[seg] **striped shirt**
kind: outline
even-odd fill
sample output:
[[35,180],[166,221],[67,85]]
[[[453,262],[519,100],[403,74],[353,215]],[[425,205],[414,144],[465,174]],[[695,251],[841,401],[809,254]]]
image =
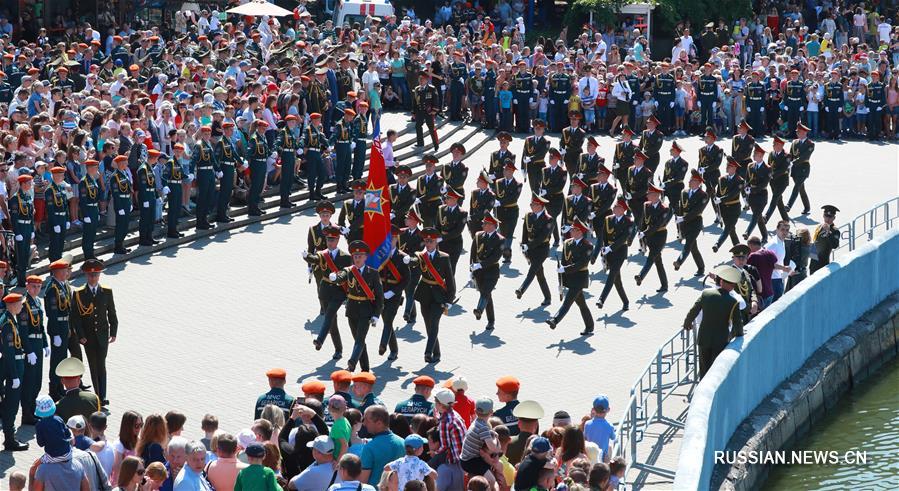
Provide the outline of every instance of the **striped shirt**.
[[440,451],[446,451],[446,455],[447,463],[451,464],[460,462],[464,439],[466,431],[464,424],[461,418],[454,410],[450,410],[442,414],[438,422],[438,427],[440,439]]
[[460,458],[464,461],[471,460],[480,456],[480,449],[485,446],[485,442],[493,436],[493,432],[488,424],[485,420],[478,418],[472,424],[465,436],[463,443],[463,450]]

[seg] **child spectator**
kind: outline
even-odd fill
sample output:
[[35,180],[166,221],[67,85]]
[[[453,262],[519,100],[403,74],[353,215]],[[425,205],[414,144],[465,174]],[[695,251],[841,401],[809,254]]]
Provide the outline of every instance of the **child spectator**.
[[610,409],[608,397],[604,395],[599,395],[594,399],[591,414],[592,418],[584,423],[584,436],[587,441],[597,444],[602,454],[602,461],[606,462],[610,461],[609,450],[616,437],[614,427],[607,421],[606,417]]
[[505,81],[501,84],[501,89],[498,93],[500,108],[500,130],[509,132],[513,131],[512,124],[512,101],[513,95],[509,88],[509,82]]
[[677,84],[675,94],[675,135],[680,136],[686,136],[686,132],[684,130],[684,118],[687,106],[686,102],[687,98],[687,92],[684,88],[682,82],[678,81]]
[[574,112],[581,113],[583,108],[582,107],[582,102],[580,96],[575,90],[569,98],[568,109],[568,114]]
[[[464,437],[461,455],[461,468],[470,476],[484,476],[491,484],[492,489],[495,478],[491,470],[500,448],[496,433],[490,427],[489,420],[493,413],[493,400],[486,398],[481,398],[476,401],[476,419],[469,428]],[[485,454],[490,455],[492,460],[486,459]]]
[[385,472],[392,471],[389,478],[390,489],[404,489],[407,482],[414,480],[425,481],[426,478],[430,477],[432,481],[436,481],[437,476],[437,472],[426,463],[419,458],[424,449],[425,439],[417,434],[411,434],[405,438],[404,442],[405,450],[405,456],[388,463],[384,468]]
[[55,415],[56,409],[56,405],[49,396],[43,395],[36,400],[35,417],[41,418],[35,426],[35,436],[38,444],[48,456],[57,458],[62,457],[71,452],[71,444],[72,434],[69,429],[60,417]]
[[328,410],[334,421],[329,434],[334,444],[334,449],[333,454],[335,461],[339,461],[342,456],[346,453],[349,446],[352,428],[345,415],[347,408],[347,403],[341,395],[334,395],[329,398],[328,405]]
[[248,446],[245,452],[249,462],[249,466],[239,471],[234,488],[235,491],[266,490],[274,490],[279,489],[275,472],[270,468],[263,465],[262,463],[267,453],[265,448],[261,443],[255,442]]
[[861,136],[867,133],[866,128],[866,121],[869,111],[869,110],[866,104],[866,97],[867,87],[864,85],[859,85],[858,89],[855,95],[854,99],[856,107],[855,109],[856,129],[857,135]]
[[627,465],[625,459],[621,455],[611,460],[609,464],[611,477],[610,478],[610,485],[611,489],[618,489],[619,483],[624,477]]
[[588,86],[585,86],[581,93],[581,100],[583,109],[585,124],[585,131],[591,134],[594,130],[595,120],[595,113],[594,109],[596,101],[595,96],[592,95]]
[[207,451],[212,451],[211,444],[213,438],[220,425],[216,416],[211,414],[206,414],[201,421],[201,428],[205,435],[200,441],[206,446]]
[[15,471],[10,474],[8,481],[8,486],[10,491],[24,491],[27,482],[27,478],[25,474],[19,471]]
[[80,450],[87,451],[95,443],[92,439],[85,435],[86,426],[86,421],[82,415],[73,415],[67,422],[67,426],[72,432],[74,439],[74,446]]
[[595,126],[597,132],[605,132],[605,123],[607,114],[609,87],[605,80],[600,80],[598,87],[594,111],[595,115]]
[[34,212],[35,230],[39,234],[42,230],[42,226],[46,219],[46,205],[45,192],[48,185],[49,173],[47,163],[38,160],[35,166],[35,170],[33,178],[34,202]]
[[548,95],[545,89],[540,95],[538,103],[538,116],[540,120],[546,121],[548,109]]
[[107,441],[105,434],[107,427],[107,417],[105,413],[101,412],[96,412],[90,415],[88,423],[90,427],[91,436],[95,443],[92,448],[107,475],[111,475],[112,469],[114,465],[115,456],[115,452],[111,443]]
[[645,123],[648,119],[651,116],[655,113],[656,107],[656,101],[652,98],[652,94],[648,91],[644,93],[644,100],[639,104],[640,114],[638,118],[640,130],[645,129]]
[[850,133],[854,134],[855,109],[856,107],[854,99],[855,99],[855,92],[849,89],[844,99],[843,116],[842,127]]

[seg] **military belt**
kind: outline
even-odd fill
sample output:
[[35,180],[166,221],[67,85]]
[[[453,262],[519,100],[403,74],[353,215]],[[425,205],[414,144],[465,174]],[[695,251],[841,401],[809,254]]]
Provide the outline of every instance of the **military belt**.
[[356,137],[356,141],[361,142],[367,142],[367,139],[364,137]]
[[26,337],[33,339],[42,339],[43,335],[41,334],[30,334]]
[[22,355],[15,355],[14,358],[16,360],[21,360],[25,358],[24,354],[20,354]]
[[169,180],[168,183],[171,184],[180,184],[182,182],[179,178],[178,180]]
[[62,211],[64,212],[52,212],[53,215],[61,216],[65,216],[66,214],[66,212]]
[[385,281],[389,284],[398,284],[399,282],[399,280],[392,279],[388,279]]
[[200,170],[212,170],[212,166],[198,166],[197,168],[198,172]]
[[349,144],[352,142],[349,140],[337,140],[336,143],[341,144]]
[[26,224],[24,225],[30,224],[33,222],[30,220],[22,220],[20,219],[15,221],[20,224]]
[[318,148],[310,148],[305,151],[309,152],[319,153],[322,151]]
[[232,166],[236,165],[234,164],[236,163],[228,161],[225,161],[221,162],[221,165]]
[[367,297],[363,296],[351,295],[347,295],[347,297],[351,300],[362,302],[365,301],[370,301]]
[[517,208],[518,206],[518,204],[516,203],[511,203],[513,204],[508,204],[501,206],[504,208]]
[[57,320],[61,322],[62,321],[68,321],[68,316],[61,316],[56,318],[58,319]]
[[740,201],[738,197],[737,199],[727,202],[723,202],[724,205],[729,205],[727,206],[734,205],[739,205]]
[[131,195],[129,194],[120,194],[119,197],[122,198],[126,198],[130,199],[131,197]]
[[98,207],[98,203],[94,202],[92,203],[85,203],[86,206],[93,207]]
[[426,284],[433,285],[439,285],[436,281],[427,279],[425,278],[421,278],[421,281],[425,282]]

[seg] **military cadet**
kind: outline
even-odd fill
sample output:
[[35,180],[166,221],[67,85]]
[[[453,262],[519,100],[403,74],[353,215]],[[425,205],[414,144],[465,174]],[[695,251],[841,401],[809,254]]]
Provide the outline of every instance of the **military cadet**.
[[[195,170],[197,187],[196,205],[196,230],[207,230],[213,228],[209,221],[209,216],[213,209],[213,203],[216,179],[221,175],[211,140],[212,127],[207,125],[200,128],[200,139],[192,150],[191,159],[191,168]],[[258,206],[259,195],[254,195],[252,185],[251,192],[248,198],[248,205],[251,210]],[[249,147],[253,147],[252,141]]]
[[334,148],[334,160],[333,164],[337,188],[337,193],[343,193],[349,191],[348,183],[351,170],[352,161],[353,131],[353,119],[356,114],[354,110],[350,108],[344,108],[344,117],[336,124],[331,136],[329,144]]
[[[702,175],[705,185],[709,197],[715,197],[718,183],[721,175],[720,166],[724,156],[724,152],[716,143],[717,136],[712,126],[706,128],[704,136],[705,145],[699,149],[699,155],[698,172]],[[717,202],[713,201],[713,208],[716,214],[715,223],[720,225],[720,214]]]
[[529,131],[530,119],[530,103],[533,102],[533,77],[528,69],[527,62],[521,59],[518,63],[518,74],[513,77],[514,86],[515,131],[519,133],[526,133]]
[[550,129],[550,131],[561,131],[564,126],[565,117],[568,107],[568,103],[572,90],[573,81],[571,76],[563,71],[563,62],[560,60],[555,62],[556,71],[550,78],[550,97],[547,117]]
[[346,370],[336,370],[329,375],[332,382],[334,393],[327,397],[322,401],[325,408],[325,421],[329,424],[333,424],[333,419],[327,410],[329,398],[337,394],[344,399],[348,408],[356,408],[350,393],[351,386],[353,379],[353,374]]
[[744,91],[746,96],[746,109],[747,113],[746,117],[750,126],[754,129],[752,134],[756,137],[761,137],[764,133],[764,110],[766,103],[766,87],[760,80],[764,73],[761,69],[752,71],[752,80],[746,87]]
[[178,231],[178,223],[180,219],[182,204],[182,182],[186,179],[180,162],[184,149],[183,144],[177,143],[173,147],[173,157],[167,160],[163,166],[161,175],[163,184],[162,191],[167,200],[167,205],[168,209],[166,218],[167,226],[167,232],[166,237],[171,238],[179,238],[185,235]]
[[697,101],[701,114],[701,125],[708,127],[714,124],[716,107],[718,98],[718,82],[716,77],[712,73],[713,65],[710,63],[705,63],[702,70],[702,74],[697,84],[698,87],[696,91],[699,96]]
[[350,255],[338,248],[340,231],[337,227],[327,227],[323,229],[326,240],[326,249],[313,252],[303,252],[303,259],[315,268],[314,273],[319,280],[318,291],[320,302],[325,307],[323,321],[318,334],[313,343],[317,351],[321,349],[326,337],[330,334],[336,352],[331,359],[338,360],[342,357],[342,343],[337,324],[337,312],[345,301],[348,288],[345,284],[338,284],[330,279],[330,274],[339,272],[351,263]]
[[292,206],[290,202],[290,196],[295,178],[297,168],[296,155],[296,151],[300,148],[298,139],[299,131],[297,127],[298,123],[298,117],[293,114],[289,114],[284,118],[285,126],[278,130],[275,145],[275,149],[280,156],[281,170],[279,189],[280,201],[279,208],[289,208]]
[[455,51],[453,56],[455,61],[449,65],[449,73],[451,80],[449,88],[450,92],[450,99],[449,108],[451,121],[459,121],[463,119],[462,106],[465,94],[465,82],[468,76],[468,71],[464,61],[464,53],[460,51]]
[[598,174],[599,166],[604,164],[604,159],[596,153],[599,144],[593,136],[587,137],[587,154],[582,154],[579,159],[577,171],[577,176],[589,186],[598,181]]
[[[246,152],[250,182],[247,196],[248,216],[260,216],[265,214],[260,205],[268,167],[268,161],[277,155],[270,147],[264,135],[267,129],[268,125],[264,120],[258,119],[252,122],[250,128],[250,134]],[[313,165],[309,165],[307,171],[310,181],[310,193],[313,188]],[[314,197],[310,195],[310,199],[319,199]]]
[[353,120],[352,124],[353,126],[353,141],[351,145],[351,149],[353,154],[352,175],[353,179],[359,179],[362,177],[369,140],[370,136],[368,128],[368,119],[367,110],[369,106],[367,102],[362,101],[357,104],[358,113]]
[[[153,167],[160,155],[160,151],[150,148],[147,152],[147,158],[139,166],[137,170],[137,199],[140,204],[139,225],[139,245],[144,246],[152,246],[160,243],[153,238],[153,234],[155,222],[156,200],[157,195],[156,186],[156,179]],[[205,215],[198,214],[198,220]]]
[[484,78],[483,94],[482,98],[485,114],[484,129],[494,129],[497,124],[497,117],[498,111],[496,93],[496,84],[497,76],[495,68],[496,62],[489,57],[486,61],[486,72]]
[[590,223],[592,210],[592,202],[590,197],[584,195],[582,192],[590,187],[578,177],[574,176],[569,187],[569,194],[565,199],[563,206],[562,220],[561,222],[562,226],[561,230],[563,234],[568,234],[573,223],[576,218],[585,223]]
[[767,241],[767,230],[765,226],[766,220],[764,214],[768,199],[768,193],[767,189],[770,181],[771,169],[764,161],[765,150],[756,143],[753,153],[753,162],[748,165],[746,172],[745,191],[752,214],[747,230],[743,235],[744,240],[748,238],[753,228],[758,225],[761,238],[763,243]]
[[350,182],[353,194],[353,198],[344,202],[338,218],[338,225],[343,235],[347,237],[347,242],[350,243],[362,239],[363,235],[363,230],[365,210],[365,194],[366,182],[360,179]]
[[611,209],[616,197],[618,190],[615,186],[608,182],[611,171],[601,163],[598,172],[598,182],[590,186],[588,195],[592,203],[590,217],[592,221],[591,223],[596,234],[595,242],[593,251],[591,255],[591,264],[596,260],[600,253],[601,249],[605,244],[602,229],[605,223],[605,218],[612,213]]
[[800,72],[793,68],[789,73],[789,78],[785,88],[782,109],[786,114],[784,118],[787,123],[787,127],[790,135],[794,135],[794,130],[799,122],[804,119],[802,116],[807,102],[806,97],[805,85],[798,77]]
[[502,255],[504,239],[497,231],[500,222],[490,211],[484,214],[482,230],[475,234],[470,255],[470,269],[473,281],[479,293],[478,303],[473,312],[476,318],[480,320],[482,314],[486,313],[488,323],[485,330],[493,330],[495,326],[495,314],[492,293],[496,286],[499,276],[499,261]]
[[452,161],[446,164],[441,167],[440,174],[447,188],[451,188],[458,191],[462,192],[468,175],[468,168],[462,161],[466,151],[465,147],[460,143],[452,143],[451,149]]
[[441,249],[448,254],[454,273],[463,247],[462,233],[468,220],[468,214],[458,206],[458,200],[463,198],[463,194],[450,187],[445,194],[445,204],[440,206],[437,213],[436,227],[439,231],[441,235]]
[[394,172],[397,182],[388,187],[391,206],[391,222],[395,225],[402,227],[404,223],[406,214],[414,204],[415,200],[416,191],[409,185],[408,181],[412,174],[411,168],[405,165],[400,164],[395,167]]
[[42,386],[43,359],[49,357],[50,351],[44,327],[44,313],[39,300],[39,296],[42,285],[42,277],[30,274],[26,279],[26,292],[24,296],[23,308],[18,317],[19,334],[22,339],[26,362],[24,366],[24,372],[22,382],[23,387],[21,400],[22,416],[22,424],[32,424],[36,422],[34,415],[35,401],[39,394]]
[[671,132],[674,125],[675,83],[675,78],[670,72],[671,64],[667,62],[661,62],[661,72],[656,78],[654,85],[654,97],[658,105],[658,113],[661,117],[661,125],[664,132]]
[[501,421],[503,425],[507,427],[511,436],[517,436],[521,431],[518,424],[518,419],[513,413],[520,403],[518,396],[520,389],[520,382],[515,376],[505,376],[498,378],[495,384],[497,388],[496,396],[499,403],[504,404],[492,414]]
[[647,156],[645,165],[653,175],[660,162],[660,151],[663,141],[663,136],[662,132],[658,130],[659,120],[653,115],[646,120],[646,124],[647,128],[641,134],[639,149]]
[[573,177],[578,171],[578,166],[583,148],[584,141],[586,137],[586,133],[583,129],[579,127],[581,116],[579,112],[572,111],[569,115],[570,126],[563,129],[560,142],[560,152],[564,160],[565,169],[568,171],[569,177]]
[[835,216],[839,209],[832,205],[822,205],[823,213],[823,222],[816,227],[812,237],[813,249],[810,253],[809,275],[813,273],[830,263],[832,251],[839,247],[840,233],[834,223]]
[[472,239],[481,230],[481,226],[484,215],[494,209],[495,202],[497,201],[496,196],[490,186],[493,184],[493,179],[487,171],[483,170],[479,174],[476,183],[477,189],[472,190],[469,199],[469,207],[468,226]]
[[413,297],[419,302],[426,329],[427,338],[424,357],[426,363],[439,363],[441,352],[438,338],[440,320],[455,298],[456,292],[454,277],[454,268],[447,253],[437,250],[437,240],[441,234],[436,228],[426,227],[421,232],[424,245],[424,250],[416,252],[413,262],[420,271],[421,276]]
[[743,335],[743,326],[742,317],[739,312],[739,301],[730,294],[741,278],[741,273],[734,267],[727,265],[721,265],[714,271],[717,287],[704,290],[688,313],[684,321],[684,330],[691,330],[694,326],[694,322],[701,312],[702,316],[696,336],[696,345],[698,349],[699,369],[700,378],[704,377],[712,365],[715,359],[724,349],[730,340]]
[[[414,206],[406,213],[404,222],[405,226],[400,233],[397,246],[401,251],[411,258],[423,248],[423,242],[420,234],[419,225],[422,221],[416,207]],[[414,296],[415,289],[418,285],[421,273],[418,268],[410,268],[408,281],[405,292],[406,302],[404,309],[403,319],[407,322],[414,323],[416,319],[416,312]]]
[[70,316],[70,325],[79,342],[84,348],[91,374],[92,385],[104,405],[108,405],[107,392],[106,360],[109,345],[116,341],[118,324],[112,289],[99,284],[100,274],[104,267],[103,263],[95,258],[84,262],[81,268],[86,278],[86,284],[72,294],[72,300],[75,310]]
[[587,337],[593,333],[594,322],[583,293],[589,282],[589,261],[592,245],[584,236],[589,230],[589,226],[578,218],[575,218],[571,225],[570,237],[563,242],[562,251],[557,269],[560,279],[560,292],[564,289],[564,293],[559,311],[547,321],[551,329],[555,329],[565,316],[572,305],[576,303],[579,307],[585,328],[580,334]]
[[429,78],[427,72],[421,72],[419,76],[420,85],[413,90],[413,108],[416,132],[416,146],[420,147],[424,147],[423,129],[423,125],[427,125],[433,144],[434,152],[438,151],[439,142],[435,126],[435,116],[440,110],[437,89],[429,83]]
[[327,389],[324,383],[317,380],[309,380],[301,383],[301,390],[304,396],[303,399],[305,401],[316,400],[320,402],[324,402],[324,396]]
[[[739,244],[734,246],[729,250],[732,255],[732,265],[741,273],[740,281],[736,283],[735,290],[743,299],[745,306],[741,311],[744,326],[750,319],[750,318],[758,313],[759,305],[762,305],[762,299],[761,295],[762,289],[760,276],[755,266],[747,264],[747,257],[750,253],[749,245]],[[755,300],[752,299],[754,294]]]
[[25,330],[21,329],[17,320],[23,308],[24,297],[17,293],[9,293],[2,298],[7,310],[0,315],[0,352],[2,352],[2,368],[3,398],[0,402],[0,414],[4,436],[4,451],[23,451],[29,448],[28,444],[17,441],[15,437],[15,422],[22,394],[22,384],[25,368],[25,345],[21,337]]
[[434,403],[428,400],[435,385],[434,379],[425,375],[421,375],[412,380],[415,392],[410,398],[400,402],[395,407],[394,413],[404,415],[410,423],[412,419],[416,414],[423,414],[429,416],[434,416]]
[[327,149],[328,144],[322,124],[322,115],[318,113],[312,113],[310,116],[310,124],[305,129],[301,140],[302,152],[305,156],[306,171],[308,186],[310,194],[310,200],[320,200],[325,198],[321,191],[327,176],[323,158],[323,154]]
[[518,199],[522,190],[522,185],[513,177],[516,170],[514,161],[510,161],[505,164],[502,177],[493,183],[497,200],[494,204],[494,214],[500,223],[499,228],[500,234],[504,237],[503,254],[503,263],[510,263],[512,255],[512,244],[514,236],[514,230],[519,214]]
[[797,138],[792,141],[789,153],[791,172],[791,177],[793,181],[793,188],[789,199],[786,206],[786,211],[790,210],[798,197],[801,197],[803,208],[802,214],[807,216],[810,212],[810,202],[805,187],[805,182],[808,178],[810,174],[810,159],[815,149],[815,143],[807,138],[810,129],[802,123],[798,123],[796,127]]
[[697,245],[698,236],[702,232],[703,226],[702,214],[709,201],[709,195],[699,187],[703,182],[703,177],[697,170],[693,169],[689,181],[689,189],[681,191],[676,221],[684,240],[684,246],[680,254],[674,263],[674,268],[677,272],[685,261],[688,255],[692,255],[698,269],[694,276],[700,277],[704,275],[704,262]]
[[[99,162],[95,160],[86,160],[84,164],[86,168],[86,175],[79,183],[79,205],[82,224],[82,251],[85,259],[95,259],[94,246],[96,233],[100,223],[99,203],[104,199],[102,195],[104,190],[100,185],[101,179],[99,172]],[[178,206],[180,210],[180,200]]]
[[382,332],[378,352],[382,356],[387,350],[389,345],[390,353],[387,360],[395,360],[398,356],[398,347],[394,327],[394,320],[397,312],[403,301],[403,295],[410,281],[410,256],[399,249],[399,237],[402,231],[398,226],[392,224],[391,231],[392,248],[390,256],[380,271],[381,278],[384,294],[384,305],[382,315]]
[[496,136],[500,146],[499,150],[492,152],[487,171],[493,181],[502,178],[503,174],[503,169],[508,161],[514,163],[516,156],[507,149],[512,138],[508,132],[500,131]]
[[601,252],[607,271],[606,281],[597,303],[598,308],[602,310],[613,284],[622,302],[622,311],[627,311],[629,307],[629,301],[623,286],[621,274],[621,269],[627,257],[627,253],[630,231],[632,227],[630,220],[625,214],[628,210],[628,202],[622,198],[618,198],[612,208],[612,214],[605,216],[601,228],[596,231],[597,236],[601,238],[603,245]]
[[522,151],[522,163],[523,177],[526,182],[530,178],[531,193],[536,194],[539,192],[542,175],[542,171],[545,165],[546,154],[550,148],[550,143],[544,135],[546,124],[542,119],[535,119],[533,122],[533,128],[534,134],[526,138],[524,142],[524,147]]
[[345,267],[339,271],[329,273],[329,280],[341,286],[345,284],[347,288],[347,298],[346,313],[354,340],[354,346],[348,362],[348,371],[354,371],[358,362],[363,371],[369,371],[369,361],[366,344],[366,339],[369,327],[374,326],[383,309],[384,303],[384,294],[379,274],[377,270],[364,264],[370,252],[368,245],[359,239],[350,243],[349,249],[352,259],[352,265]]
[[514,292],[519,300],[525,293],[532,281],[536,278],[543,294],[542,306],[548,306],[551,301],[551,293],[544,272],[543,265],[549,254],[549,242],[555,226],[555,220],[545,209],[548,202],[544,197],[533,195],[530,204],[531,212],[526,215],[523,221],[522,228],[521,249],[528,261],[528,270],[522,285]]
[[[47,222],[49,235],[49,244],[48,257],[51,262],[61,258],[63,252],[66,232],[70,225],[68,218],[68,193],[65,187],[65,167],[56,166],[51,168],[52,180],[47,187],[45,194]],[[123,158],[127,162],[127,156],[118,156]]]
[[753,128],[745,121],[741,121],[737,128],[738,134],[732,140],[732,148],[731,155],[744,167],[752,161],[752,155],[755,145],[755,139],[749,133]]
[[[681,194],[685,186],[684,179],[688,169],[688,163],[681,156],[682,148],[677,141],[673,141],[671,147],[670,152],[671,158],[666,161],[664,168],[661,187],[664,191],[664,195],[667,200],[671,213],[681,216],[684,214],[680,211],[681,198]],[[681,226],[677,226],[678,239],[682,238]]]
[[325,230],[332,226],[330,222],[336,207],[328,200],[322,200],[316,204],[315,210],[319,218],[319,223],[309,228],[307,236],[307,251],[311,254],[323,250],[327,248]]
[[552,233],[554,241],[552,247],[557,247],[559,243],[558,218],[561,214],[563,209],[565,200],[564,189],[568,177],[566,172],[559,164],[562,157],[561,152],[556,149],[552,148],[549,150],[550,160],[550,165],[544,168],[542,174],[539,195],[547,200],[546,210],[549,214],[553,224]]
[[[436,165],[438,161],[436,155],[428,153],[423,156],[423,160],[425,164],[425,174],[419,177],[416,184],[416,198],[413,204],[420,210],[416,214],[423,226],[427,227],[436,225],[437,219],[437,214],[445,187],[443,176],[436,172]],[[467,167],[465,170],[467,176]]]
[[737,173],[741,163],[728,154],[727,159],[727,174],[720,177],[713,202],[718,205],[719,216],[723,225],[722,233],[712,248],[713,252],[717,251],[729,236],[733,245],[737,245],[739,241],[735,228],[740,215],[740,195],[744,180]]
[[34,232],[34,204],[30,192],[32,188],[33,177],[28,174],[21,174],[16,178],[20,189],[8,200],[9,219],[14,233],[16,261],[16,276],[18,285],[24,285],[31,259],[31,243]]
[[127,156],[119,155],[114,158],[115,169],[110,179],[109,189],[112,194],[112,199],[113,209],[115,213],[115,227],[114,254],[127,254],[131,250],[124,247],[124,241],[129,229],[130,217],[132,209],[132,183],[129,176],[126,171],[128,160]]
[[101,402],[97,395],[82,388],[82,377],[84,373],[84,365],[81,359],[70,357],[61,361],[53,374],[60,380],[63,388],[62,396],[56,400],[56,415],[65,421],[72,416],[81,415],[87,421],[93,413],[103,410]]
[[[215,156],[220,166],[221,176],[217,202],[215,222],[226,223],[234,221],[229,216],[229,207],[235,183],[236,176],[241,175],[247,167],[246,162],[234,144],[234,122],[227,121],[222,123],[222,137],[215,145]],[[183,178],[170,176],[175,173],[174,166],[178,164],[173,162],[169,178],[177,181]],[[163,171],[163,177],[169,165],[167,164]],[[180,183],[179,185],[178,198],[180,200]],[[177,222],[178,216],[173,218]],[[180,169],[177,175],[181,176]],[[175,154],[179,155],[176,148]]]
[[57,260],[50,264],[50,277],[44,296],[44,303],[48,320],[47,325],[47,332],[51,339],[50,378],[49,388],[51,397],[58,399],[62,394],[58,377],[53,376],[56,366],[67,356],[70,338],[69,317],[71,306],[71,289],[68,282],[70,271],[70,264],[63,260]]
[[653,172],[643,164],[648,160],[648,156],[641,150],[637,150],[634,154],[634,164],[628,169],[628,173],[624,188],[624,196],[633,215],[633,227],[628,240],[628,246],[632,243],[634,237],[637,235],[638,229],[642,227],[644,209],[643,205],[646,200],[648,188],[651,184]]
[[628,171],[634,162],[634,153],[638,150],[638,146],[633,144],[632,140],[634,133],[628,126],[624,126],[620,132],[622,140],[616,144],[613,162],[612,171],[618,185],[622,190],[625,188],[628,177]]
[[663,293],[667,291],[668,287],[667,277],[661,255],[667,240],[667,223],[671,216],[668,208],[660,200],[663,190],[650,184],[647,191],[648,200],[643,205],[643,211],[641,227],[638,237],[648,250],[644,263],[639,274],[634,278],[639,287],[654,264],[661,284],[656,293]]
[[254,419],[260,419],[265,407],[271,404],[283,410],[288,418],[293,406],[295,399],[284,390],[286,383],[286,370],[282,368],[272,368],[267,371],[266,375],[270,389],[258,397],[254,409]]
[[841,78],[840,70],[835,69],[830,71],[831,79],[824,87],[824,120],[823,129],[830,139],[839,139],[841,135],[841,128],[843,112],[844,98],[843,84]]

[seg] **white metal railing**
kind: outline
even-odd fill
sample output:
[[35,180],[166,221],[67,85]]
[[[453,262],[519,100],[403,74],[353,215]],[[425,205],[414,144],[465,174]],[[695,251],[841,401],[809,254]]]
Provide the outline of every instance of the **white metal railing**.
[[875,231],[882,227],[886,230],[890,230],[899,223],[899,195],[873,207],[850,221],[839,227],[841,242],[837,249],[848,248],[851,252],[859,246],[858,239],[867,237],[866,242],[874,238]]

